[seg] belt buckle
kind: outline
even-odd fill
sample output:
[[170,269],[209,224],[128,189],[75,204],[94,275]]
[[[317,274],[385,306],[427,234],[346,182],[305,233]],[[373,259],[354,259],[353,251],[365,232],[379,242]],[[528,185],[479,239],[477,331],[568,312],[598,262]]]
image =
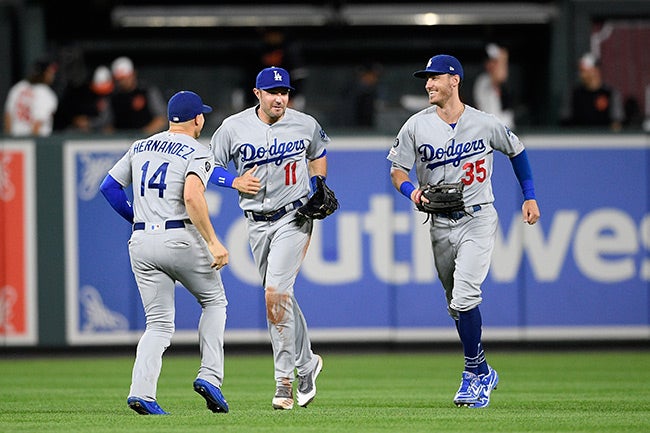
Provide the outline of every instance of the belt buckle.
[[283,207],[276,210],[272,212],[266,213],[257,213],[253,211],[246,211],[244,216],[251,217],[255,221],[261,221],[272,222],[276,221],[282,217],[289,212],[298,208],[303,205],[302,200],[297,200],[293,202],[288,204]]
[[286,214],[287,212],[286,207],[284,207],[277,210],[272,213],[267,215],[267,221],[271,221],[272,222],[276,221]]

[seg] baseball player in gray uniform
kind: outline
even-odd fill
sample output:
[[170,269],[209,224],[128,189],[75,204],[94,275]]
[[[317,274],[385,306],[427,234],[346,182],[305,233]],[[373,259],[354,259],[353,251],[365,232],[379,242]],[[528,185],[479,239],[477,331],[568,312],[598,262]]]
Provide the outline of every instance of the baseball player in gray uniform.
[[[142,415],[161,415],[168,414],[156,403],[157,383],[161,371],[163,353],[170,344],[174,329],[175,308],[174,301],[175,282],[180,282],[196,298],[202,309],[198,327],[201,362],[196,379],[193,384],[195,391],[205,398],[207,407],[214,412],[228,412],[229,407],[220,390],[224,373],[224,353],[223,349],[227,301],[219,270],[228,263],[228,252],[217,237],[209,216],[204,194],[206,185],[215,165],[211,149],[197,141],[205,122],[204,114],[212,111],[197,94],[189,91],[181,91],[172,96],[168,103],[169,129],[133,143],[125,154],[109,171],[100,188],[113,209],[134,225],[129,244],[131,265],[139,290],[146,318],[146,328],[138,344],[127,405]],[[133,207],[129,202],[124,188],[133,183]]]
[[[313,353],[305,319],[294,294],[294,284],[309,244],[313,225],[313,219],[300,227],[295,221],[296,209],[304,205],[317,176],[327,177],[326,145],[330,139],[316,120],[311,116],[287,107],[291,86],[288,71],[278,67],[269,67],[259,71],[253,91],[260,104],[228,117],[214,133],[211,140],[216,166],[210,181],[220,186],[233,188],[239,191],[239,203],[247,220],[250,246],[265,290],[266,315],[273,350],[276,391],[272,401],[273,408],[288,410],[293,408],[293,384],[297,370],[298,382],[296,393],[298,405],[305,408],[316,396],[316,379],[322,368],[323,362],[320,356]],[[234,163],[238,176],[226,171],[230,160]]]
[[414,76],[425,79],[425,87],[431,106],[411,116],[401,128],[387,157],[391,164],[390,176],[394,187],[417,205],[423,199],[420,188],[411,183],[409,173],[414,166],[418,185],[462,182],[465,209],[456,213],[431,215],[430,234],[436,269],[445,292],[449,315],[454,319],[464,352],[464,369],[459,389],[454,398],[455,405],[477,408],[488,406],[492,390],[496,388],[499,379],[496,371],[487,362],[481,341],[482,321],[479,305],[482,301],[481,285],[487,276],[496,235],[498,220],[491,183],[494,150],[501,152],[509,157],[523,193],[522,213],[524,222],[532,225],[538,221],[540,214],[536,200],[532,174],[524,146],[511,130],[494,116],[460,102],[459,87],[463,79],[463,68],[455,57],[448,55],[436,55],[430,59],[425,69],[415,72]]

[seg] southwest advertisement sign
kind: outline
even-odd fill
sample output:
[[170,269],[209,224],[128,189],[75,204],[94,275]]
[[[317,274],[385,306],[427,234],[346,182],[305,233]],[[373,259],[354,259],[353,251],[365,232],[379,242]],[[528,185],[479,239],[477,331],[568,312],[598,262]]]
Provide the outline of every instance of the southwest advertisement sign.
[[[520,219],[521,193],[509,161],[504,155],[496,154],[493,181],[500,221],[491,269],[484,286],[483,319],[485,340],[592,339],[650,338],[650,221],[649,188],[650,146],[645,136],[588,136],[522,136],[531,160],[542,217],[538,224],[529,226]],[[341,207],[334,215],[316,223],[311,245],[294,289],[308,322],[314,341],[343,342],[366,341],[457,341],[456,332],[446,310],[443,292],[435,271],[424,216],[391,186],[387,156],[393,137],[333,137],[328,154],[328,184],[336,191]],[[67,340],[71,345],[136,342],[144,328],[144,315],[130,265],[127,244],[132,229],[108,204],[97,188],[109,169],[131,143],[103,141],[94,143],[68,141],[64,146],[65,183]],[[209,185],[207,194],[215,230],[230,251],[230,263],[222,272],[229,302],[225,342],[268,342],[263,291],[249,248],[245,222],[234,190]],[[176,294],[176,342],[195,342],[200,309],[197,302],[179,285]]]
[[0,152],[0,345],[33,345],[37,342],[36,291],[36,262],[35,229],[36,225],[35,208],[35,170],[34,145],[21,142],[20,146],[9,141],[3,141]]

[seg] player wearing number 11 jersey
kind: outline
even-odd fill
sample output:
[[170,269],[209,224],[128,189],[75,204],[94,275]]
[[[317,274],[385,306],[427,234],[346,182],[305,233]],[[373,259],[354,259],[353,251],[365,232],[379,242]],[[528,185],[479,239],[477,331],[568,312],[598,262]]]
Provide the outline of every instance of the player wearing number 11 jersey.
[[[215,184],[236,189],[239,193],[239,203],[246,217],[250,245],[265,294],[266,316],[273,352],[276,389],[272,402],[273,409],[292,410],[295,372],[299,378],[296,393],[298,405],[304,407],[312,401],[316,394],[316,378],[322,369],[322,358],[312,352],[306,321],[294,293],[294,284],[309,244],[313,226],[313,219],[301,226],[295,222],[296,210],[305,204],[318,176],[324,178],[327,174],[326,146],[330,140],[317,121],[311,116],[287,107],[291,86],[288,72],[282,68],[270,67],[259,72],[253,91],[259,104],[227,118],[212,136],[211,142],[216,166],[210,181]],[[237,176],[227,171],[228,164],[232,161],[237,171]]]

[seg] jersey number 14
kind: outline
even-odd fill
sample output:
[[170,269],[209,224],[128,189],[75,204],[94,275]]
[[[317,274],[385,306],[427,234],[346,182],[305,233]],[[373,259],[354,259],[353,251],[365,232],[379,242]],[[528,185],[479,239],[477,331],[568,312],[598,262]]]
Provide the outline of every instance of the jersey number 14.
[[153,173],[147,183],[146,179],[150,161],[147,161],[141,168],[142,173],[140,185],[140,195],[143,196],[145,195],[145,182],[147,188],[152,189],[157,189],[159,198],[163,198],[166,187],[165,179],[169,162],[166,162],[160,165],[157,170]]

